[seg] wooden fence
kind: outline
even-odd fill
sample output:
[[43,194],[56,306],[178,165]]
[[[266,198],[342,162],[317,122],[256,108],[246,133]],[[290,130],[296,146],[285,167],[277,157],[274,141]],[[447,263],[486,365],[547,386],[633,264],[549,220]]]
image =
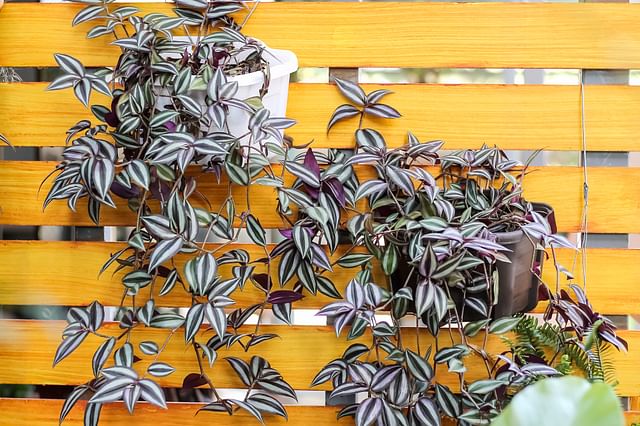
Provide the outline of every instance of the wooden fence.
[[[359,67],[640,69],[640,4],[539,4],[335,3],[303,3],[262,3],[244,31],[266,41],[271,47],[295,50],[302,67],[355,68]],[[483,142],[500,145],[503,149],[578,151],[582,149],[580,86],[526,85],[453,85],[399,84],[388,87],[396,93],[388,99],[405,117],[383,127],[390,140],[402,141],[407,127],[422,138],[439,138],[447,141],[446,148],[476,147]],[[106,305],[117,305],[121,294],[119,275],[96,278],[97,272],[117,243],[91,242],[0,241],[0,304],[76,306],[98,299]],[[70,23],[80,6],[68,4],[8,4],[0,12],[0,66],[25,67],[54,67],[54,52],[71,52],[88,66],[113,65],[119,51],[105,41],[85,39],[84,25],[71,29]],[[0,384],[77,385],[90,375],[90,338],[74,355],[54,369],[50,366],[64,325],[61,321],[0,319]],[[67,126],[88,115],[69,91],[46,93],[46,83],[0,84],[0,130],[18,147],[62,146]],[[640,151],[640,86],[585,86],[584,106],[588,151]],[[0,161],[0,225],[91,225],[85,213],[71,213],[62,202],[42,211],[43,189],[38,196],[38,185],[55,164],[35,161]],[[593,233],[640,233],[640,168],[625,167],[611,168],[590,167],[589,231]],[[640,250],[593,248],[588,250],[588,291],[593,304],[602,313],[619,315],[640,314]],[[296,390],[306,390],[320,366],[339,355],[347,343],[336,340],[332,329],[322,326],[264,326],[276,328],[282,339],[261,345],[260,349]],[[290,134],[302,141],[315,138],[314,147],[350,148],[353,142],[348,128],[337,126],[331,142],[325,139],[325,126],[333,108],[341,101],[336,90],[328,84],[291,84],[288,115],[299,121]],[[583,201],[583,173],[579,167],[541,167],[526,180],[526,197],[556,206],[559,231],[579,232]],[[61,400],[0,399],[0,421],[17,426],[50,425],[57,421]],[[616,354],[619,396],[640,397],[640,331],[620,331],[631,347],[628,354]],[[167,412],[142,404],[136,410],[136,425],[195,424],[196,403],[173,403]],[[333,407],[290,407],[290,425],[333,424],[336,416]],[[180,386],[181,373],[195,370],[194,361],[179,342],[166,349],[178,373],[161,380],[162,386]],[[263,190],[252,198],[253,210],[265,227],[277,227],[272,214],[276,196]],[[131,421],[123,405],[113,404],[103,409],[102,424],[121,424]],[[130,225],[136,219],[123,211],[104,210],[103,225]],[[238,385],[231,372],[221,365],[215,367],[216,384],[223,387]],[[157,304],[168,307],[190,305],[185,294],[160,297]],[[144,11],[170,12],[171,4],[137,4]],[[236,425],[251,421],[245,418],[218,416],[215,424]],[[318,308],[328,299],[308,297],[299,307]],[[240,295],[239,304],[249,304],[258,296],[248,291]],[[338,270],[333,278],[343,289],[347,277]],[[214,186],[205,189],[210,200],[222,196]],[[82,423],[78,409],[68,419],[69,425]],[[155,330],[134,333],[134,339],[141,339]],[[571,259],[574,254],[562,250],[560,258]]]

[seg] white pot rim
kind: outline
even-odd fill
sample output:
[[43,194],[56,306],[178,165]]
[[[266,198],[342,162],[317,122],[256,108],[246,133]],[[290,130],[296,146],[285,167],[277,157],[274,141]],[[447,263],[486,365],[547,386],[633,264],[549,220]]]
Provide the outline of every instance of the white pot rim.
[[[298,61],[294,52],[286,50],[274,49],[270,48],[259,39],[253,39],[260,43],[265,49],[263,56],[270,68],[270,77],[271,81],[292,73],[298,69]],[[236,81],[240,87],[249,86],[263,83],[264,77],[262,71],[256,71],[250,73],[232,76],[227,76],[227,81]],[[189,37],[183,36],[175,36],[174,39],[187,41]]]
[[[296,55],[292,51],[276,49],[272,49],[265,46],[265,52],[262,57],[267,61],[270,68],[270,78],[272,81],[295,72],[298,68],[298,63]],[[248,86],[256,84],[262,84],[264,77],[263,73],[260,71],[228,77],[228,81],[237,81],[239,86]]]

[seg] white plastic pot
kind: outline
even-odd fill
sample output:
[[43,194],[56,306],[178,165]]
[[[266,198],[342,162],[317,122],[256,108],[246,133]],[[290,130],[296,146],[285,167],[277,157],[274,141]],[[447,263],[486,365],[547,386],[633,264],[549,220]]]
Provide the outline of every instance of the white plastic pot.
[[[269,66],[270,81],[267,92],[262,99],[263,107],[270,111],[270,117],[285,117],[286,113],[290,75],[298,69],[298,61],[294,53],[286,50],[272,49],[265,46],[265,50],[262,56]],[[258,71],[246,74],[226,77],[228,81],[236,81],[238,85],[238,90],[234,98],[241,100],[259,96],[265,77],[262,71]],[[238,108],[230,107],[227,117],[227,124],[231,135],[239,137],[248,133],[250,114]],[[188,95],[203,106],[203,112],[207,109],[205,104],[206,90],[191,90]],[[188,40],[188,37],[175,37],[176,40]],[[245,144],[250,137],[246,136],[241,140]],[[161,100],[158,105],[161,109],[165,106]],[[211,131],[217,131],[222,130],[212,126]],[[273,139],[270,136],[267,140]]]
[[[263,57],[269,65],[270,79],[268,90],[262,100],[264,107],[269,110],[271,117],[285,117],[286,113],[290,75],[298,69],[298,61],[294,53],[290,51],[266,48]],[[238,81],[238,91],[235,97],[240,100],[258,96],[264,82],[264,76],[261,71],[241,75],[228,77],[228,81]],[[250,114],[237,108],[230,108],[227,118],[230,132],[234,137],[247,133]]]

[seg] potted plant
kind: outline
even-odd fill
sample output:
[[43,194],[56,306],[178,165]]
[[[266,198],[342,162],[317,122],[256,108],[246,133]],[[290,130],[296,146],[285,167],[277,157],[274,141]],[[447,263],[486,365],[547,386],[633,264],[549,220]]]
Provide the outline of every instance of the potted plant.
[[[327,155],[310,151],[286,166],[297,178],[292,188],[279,190],[284,193],[281,211],[291,226],[282,231],[287,239],[280,244],[282,274],[296,275],[305,288],[314,285],[332,287],[324,272],[334,267],[357,268],[341,299],[324,307],[319,314],[329,317],[338,335],[347,330],[347,339],[362,339],[346,348],[342,357],[331,361],[318,374],[312,384],[332,383],[331,397],[365,395],[338,412],[338,417],[353,416],[358,426],[407,424],[440,425],[441,416],[451,417],[461,424],[488,424],[520,390],[544,377],[571,374],[584,374],[593,380],[613,380],[606,358],[609,348],[626,349],[626,343],[616,336],[614,324],[594,311],[580,287],[572,286],[573,296],[563,289],[552,293],[546,283],[540,283],[541,298],[549,302],[542,322],[532,316],[508,312],[527,308],[511,304],[505,315],[494,313],[500,305],[499,262],[509,263],[507,246],[499,243],[497,233],[521,230],[524,237],[533,240],[532,251],[544,246],[569,245],[567,241],[554,233],[550,225],[548,210],[534,207],[521,199],[521,181],[526,170],[509,161],[497,147],[440,155],[442,142],[421,142],[411,134],[406,145],[391,149],[377,130],[359,128],[356,133],[357,152],[351,156],[329,150]],[[380,101],[388,91],[366,93],[354,83],[337,80],[338,87],[353,104],[340,105],[330,120],[329,128],[345,118],[371,115],[393,118],[400,114]],[[314,261],[321,250],[315,246],[325,242],[335,256],[340,229],[347,229],[352,246],[327,262]],[[531,285],[538,291],[539,268],[529,256],[526,267],[527,298]],[[404,262],[412,271],[404,275],[402,285],[393,285],[393,275]],[[417,313],[414,329],[401,328],[412,310]],[[375,272],[376,264],[381,268],[389,285]],[[495,343],[502,343],[500,352],[495,353]],[[426,324],[426,329],[418,323],[421,316]]]
[[[109,10],[110,4],[91,4],[77,14],[72,25],[94,21],[100,22],[87,32],[88,38],[107,36],[114,37],[113,44],[123,49],[118,64],[113,70],[100,70],[95,74],[89,73],[73,58],[62,54],[56,55],[56,60],[65,73],[49,86],[50,91],[71,87],[83,104],[88,105],[91,89],[111,96],[110,85],[122,84],[125,96],[116,88],[110,113],[104,113],[109,125],[118,128],[123,138],[130,136],[132,131],[140,127],[139,113],[154,107],[158,115],[153,127],[174,126],[179,122],[195,127],[230,135],[243,141],[244,145],[259,144],[263,140],[278,141],[282,136],[282,129],[268,130],[266,134],[252,134],[250,120],[285,116],[287,103],[289,76],[298,69],[297,59],[294,52],[269,48],[261,41],[241,34],[243,23],[238,24],[229,14],[246,7],[242,1],[232,1],[221,4],[190,0],[177,2],[174,18],[152,13],[141,19],[135,16],[137,8],[125,6]],[[178,28],[187,30],[187,35],[175,36],[172,32]],[[253,114],[259,110],[263,110],[261,114]]]
[[[98,225],[103,206],[132,210],[135,223],[126,243],[107,260],[102,270],[122,273],[122,301],[116,314],[118,328],[104,325],[104,309],[100,301],[68,310],[68,325],[54,358],[54,366],[70,355],[91,334],[102,340],[91,361],[93,376],[72,391],[61,409],[61,422],[80,398],[88,398],[84,424],[97,425],[102,404],[123,400],[130,413],[140,399],[165,408],[165,396],[156,378],[176,374],[176,369],[161,357],[171,339],[182,339],[198,360],[198,370],[181,377],[184,389],[206,386],[212,399],[201,410],[232,414],[243,409],[261,421],[266,413],[286,417],[285,408],[275,395],[296,400],[295,392],[265,358],[255,355],[249,359],[225,358],[247,389],[244,399],[222,398],[207,371],[226,347],[238,346],[246,350],[278,336],[260,330],[264,310],[273,307],[279,317],[290,323],[290,310],[276,308],[296,301],[303,297],[291,290],[273,290],[270,272],[275,267],[263,227],[251,211],[249,199],[237,204],[234,195],[241,191],[248,199],[250,185],[283,186],[282,175],[269,163],[270,156],[287,154],[281,131],[295,123],[266,109],[274,101],[283,112],[282,99],[270,99],[272,89],[286,98],[286,79],[293,66],[272,63],[280,54],[241,34],[240,27],[228,14],[243,8],[240,2],[211,3],[191,0],[179,2],[173,17],[154,13],[142,16],[134,6],[91,2],[75,16],[74,24],[95,21],[87,37],[114,35],[122,53],[114,67],[90,71],[73,57],[58,53],[55,58],[64,73],[48,86],[53,90],[72,87],[78,99],[91,109],[96,121],[82,120],[69,129],[64,152],[44,204],[64,199],[73,211],[85,199],[91,219]],[[163,296],[172,292],[185,292],[191,302],[186,315],[163,307]],[[247,306],[234,308],[234,294],[247,285],[258,287],[264,297]],[[226,247],[237,240],[244,228],[262,254],[257,261],[245,250]],[[147,340],[134,345],[130,336],[147,327],[167,330],[163,341]],[[209,200],[201,187],[204,182],[213,182],[226,197]],[[93,89],[112,98],[108,105],[90,104]],[[176,27],[192,32],[186,43],[172,37]],[[254,314],[258,316],[257,325],[248,327],[245,323]],[[142,359],[150,362],[143,372],[137,363]],[[221,242],[218,246],[207,243],[214,235]],[[222,264],[231,266],[230,273],[219,271]]]

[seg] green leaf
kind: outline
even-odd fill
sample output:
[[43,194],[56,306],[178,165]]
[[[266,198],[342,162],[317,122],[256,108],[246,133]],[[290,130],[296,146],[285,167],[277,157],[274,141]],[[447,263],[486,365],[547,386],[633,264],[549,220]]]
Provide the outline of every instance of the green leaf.
[[165,399],[164,392],[160,386],[156,383],[148,379],[143,379],[138,382],[141,389],[141,395],[144,400],[162,408],[167,408]]
[[276,399],[270,395],[263,393],[254,393],[249,397],[247,401],[256,409],[261,412],[277,415],[288,419],[286,411],[283,405]]
[[180,237],[169,240],[163,240],[158,243],[155,247],[150,257],[148,269],[152,271],[166,261],[170,259],[178,253],[181,249],[183,245],[183,239]]
[[175,111],[167,110],[155,114],[149,122],[149,126],[153,128],[159,127],[165,124],[179,115],[179,112]]
[[141,160],[133,160],[127,167],[127,172],[133,182],[139,186],[145,189],[149,190],[150,178],[150,173],[146,163]]
[[131,288],[140,288],[144,287],[150,283],[152,279],[151,275],[147,272],[142,270],[138,270],[129,273],[123,277],[123,283],[126,287]]
[[226,357],[225,359],[230,365],[244,384],[247,386],[251,386],[254,378],[251,372],[249,365],[243,360],[238,358],[232,357]]
[[343,256],[338,260],[337,264],[342,267],[347,268],[351,268],[361,266],[365,264],[371,260],[373,256],[369,254],[357,253],[350,253],[352,254],[347,254]]
[[79,399],[89,390],[89,386],[84,385],[73,388],[73,390],[66,399],[62,407],[59,418],[59,423],[61,424]]
[[334,78],[335,83],[337,84],[338,88],[343,95],[349,100],[355,104],[361,106],[365,105],[366,101],[366,97],[365,93],[361,87],[357,83],[347,80],[340,79],[338,78]]
[[486,394],[493,391],[506,384],[504,382],[499,380],[486,379],[484,380],[479,380],[469,384],[467,390],[471,393],[482,394]]
[[133,363],[133,348],[132,344],[127,342],[114,353],[114,359],[116,366],[127,367],[131,367]]
[[382,135],[378,131],[371,129],[358,129],[356,132],[356,141],[359,147],[372,148],[383,149],[386,147],[386,143]]
[[190,342],[195,336],[199,329],[202,324],[204,317],[205,304],[194,304],[189,310],[186,317],[185,324],[185,341]]
[[91,91],[91,81],[87,78],[81,78],[75,82],[73,86],[75,95],[78,100],[80,100],[85,107],[88,107],[90,99]]
[[409,370],[416,379],[427,383],[430,382],[433,377],[433,369],[427,360],[426,360],[419,355],[414,352],[410,350],[406,350],[405,354],[406,356],[406,362]]
[[159,351],[158,345],[155,342],[151,341],[144,341],[139,344],[140,351],[141,350],[144,354],[149,355],[156,355]]
[[134,383],[135,379],[124,376],[119,376],[119,377],[109,380],[96,391],[89,401],[91,403],[100,403],[113,402],[121,399],[124,388]]
[[98,426],[99,419],[101,410],[102,404],[98,403],[88,403],[86,406],[84,416],[84,426]]
[[434,303],[436,292],[436,286],[429,281],[426,281],[419,283],[416,289],[415,299],[417,315],[422,316]]
[[160,291],[159,296],[163,296],[169,293],[174,288],[176,283],[178,279],[178,274],[176,269],[172,269],[168,276],[167,277]]
[[92,361],[92,367],[94,376],[97,377],[100,371],[109,357],[115,345],[116,341],[115,337],[111,337],[101,344],[94,354]]
[[311,238],[309,233],[306,228],[301,227],[303,226],[296,225],[293,229],[293,240],[300,253],[303,258],[307,257],[308,254],[311,247]]
[[169,313],[162,313],[157,315],[151,320],[150,325],[152,327],[159,328],[172,329],[176,329],[180,327],[184,323],[184,319],[181,315],[177,314]]
[[245,186],[249,185],[250,181],[249,175],[244,168],[229,161],[225,162],[225,168],[230,179],[234,183],[240,185]]
[[246,228],[250,238],[254,243],[264,247],[266,246],[266,234],[259,221],[253,215],[249,214],[246,220]]
[[338,122],[348,118],[356,116],[361,114],[361,111],[357,108],[351,105],[347,104],[342,105],[338,106],[331,116],[327,126],[327,132]]
[[104,5],[89,5],[78,12],[74,18],[72,22],[72,26],[75,26],[81,23],[89,21],[95,18],[100,15],[104,9]]
[[414,406],[413,415],[419,425],[430,426],[440,426],[441,422],[440,415],[439,411],[436,405],[431,399],[427,398],[420,398]]
[[498,318],[492,321],[489,327],[489,332],[495,334],[503,334],[515,328],[519,324],[523,317],[506,317]]
[[460,402],[456,396],[450,391],[448,387],[436,383],[435,396],[436,394],[436,401],[438,405],[445,414],[450,417],[455,418],[461,414]]
[[86,331],[79,331],[74,334],[67,336],[61,343],[57,349],[53,362],[53,366],[57,365],[61,361],[65,358],[69,356],[84,340],[89,333]]
[[232,399],[230,399],[226,400],[242,409],[248,412],[261,422],[261,424],[264,424],[264,422],[261,414],[259,410],[250,403],[245,401]]
[[382,268],[385,274],[385,275],[389,276],[393,274],[397,268],[398,264],[398,255],[397,250],[395,245],[388,245],[385,250],[381,262]]
[[71,74],[82,78],[85,74],[85,70],[83,65],[76,59],[68,55],[58,53],[54,55],[55,60],[63,71],[69,74]]
[[319,176],[312,170],[310,170],[304,165],[288,161],[286,165],[287,170],[297,177],[303,182],[308,185],[314,188],[318,188],[320,185],[320,181]]
[[464,332],[465,336],[469,337],[473,337],[489,323],[489,319],[484,319],[478,321],[467,323],[464,327]]
[[569,376],[558,378],[548,378],[540,381],[518,392],[506,408],[497,418],[492,421],[492,426],[555,426],[559,425],[568,426],[623,426],[625,422],[620,403],[613,389],[605,383],[590,383],[583,378]]
[[163,377],[167,376],[171,374],[175,371],[175,368],[170,365],[166,363],[160,362],[155,362],[150,364],[147,370],[150,374],[156,377]]

